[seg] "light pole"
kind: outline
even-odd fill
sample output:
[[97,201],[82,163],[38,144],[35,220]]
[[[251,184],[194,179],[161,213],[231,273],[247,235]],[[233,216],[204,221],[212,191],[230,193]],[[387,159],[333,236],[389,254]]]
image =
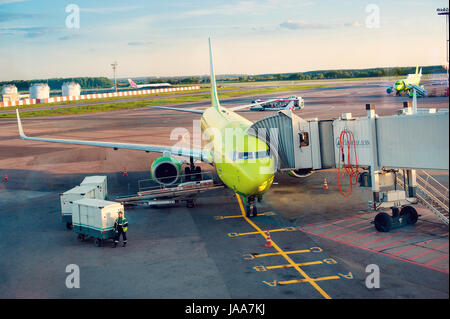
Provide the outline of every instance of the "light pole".
[[448,28],[449,26],[449,8],[439,8],[436,10],[438,15],[445,15],[446,17],[446,49],[447,67],[447,88],[449,85],[449,32]]
[[118,65],[117,61],[114,61],[111,65],[113,69],[114,75],[114,82],[115,92],[117,92],[117,88],[116,75],[116,70]]

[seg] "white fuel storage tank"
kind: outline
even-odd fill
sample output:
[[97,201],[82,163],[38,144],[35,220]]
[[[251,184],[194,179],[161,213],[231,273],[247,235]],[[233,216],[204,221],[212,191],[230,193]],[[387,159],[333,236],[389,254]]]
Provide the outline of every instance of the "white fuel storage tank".
[[30,88],[30,99],[48,99],[50,94],[50,89],[48,85],[49,84],[43,83],[35,83],[37,84],[33,84]]
[[81,88],[79,84],[74,82],[64,82],[62,86],[62,96],[80,96],[81,90]]
[[4,85],[2,88],[2,94],[17,94],[18,92],[17,87],[15,85],[7,84],[9,85]]

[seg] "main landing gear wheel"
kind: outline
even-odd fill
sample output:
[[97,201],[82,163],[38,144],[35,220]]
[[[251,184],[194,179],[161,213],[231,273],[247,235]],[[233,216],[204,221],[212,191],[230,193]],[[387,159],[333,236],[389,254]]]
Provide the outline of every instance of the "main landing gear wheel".
[[190,182],[191,180],[191,171],[190,167],[185,167],[184,172],[185,176],[185,180],[186,182]]
[[201,169],[199,166],[196,166],[194,170],[194,174],[195,174],[194,176],[196,181],[200,181],[202,180]]
[[197,166],[193,167],[185,167],[184,172],[185,176],[185,180],[186,182],[195,181],[200,181],[202,180],[201,167]]

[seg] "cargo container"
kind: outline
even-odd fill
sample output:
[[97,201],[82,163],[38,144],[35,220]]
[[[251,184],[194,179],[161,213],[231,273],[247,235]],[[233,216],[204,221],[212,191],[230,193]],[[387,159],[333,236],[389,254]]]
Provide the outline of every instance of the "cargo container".
[[84,186],[77,186],[61,194],[60,194],[62,221],[66,223],[66,226],[69,230],[72,226],[72,210],[73,202],[85,198],[96,198],[97,187],[93,185],[86,185]]
[[80,185],[83,186],[88,185],[92,185],[96,186],[96,197],[94,198],[101,199],[106,199],[107,197],[107,176],[86,176]]
[[78,234],[78,240],[83,241],[89,237],[94,237],[96,246],[101,246],[104,240],[113,239],[115,235],[114,224],[119,212],[124,213],[124,207],[121,203],[107,201],[99,199],[91,199],[86,198],[75,201],[72,207],[73,227],[73,231]]

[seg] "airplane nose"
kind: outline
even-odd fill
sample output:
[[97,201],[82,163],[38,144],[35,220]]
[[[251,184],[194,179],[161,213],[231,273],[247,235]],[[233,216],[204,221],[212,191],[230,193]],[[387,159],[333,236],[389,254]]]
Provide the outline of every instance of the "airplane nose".
[[239,188],[241,188],[241,192],[248,195],[261,194],[265,192],[269,189],[272,184],[274,176],[275,171],[274,166],[274,159],[266,159],[266,162],[262,163],[248,163],[241,167],[240,172],[241,180],[239,184]]

